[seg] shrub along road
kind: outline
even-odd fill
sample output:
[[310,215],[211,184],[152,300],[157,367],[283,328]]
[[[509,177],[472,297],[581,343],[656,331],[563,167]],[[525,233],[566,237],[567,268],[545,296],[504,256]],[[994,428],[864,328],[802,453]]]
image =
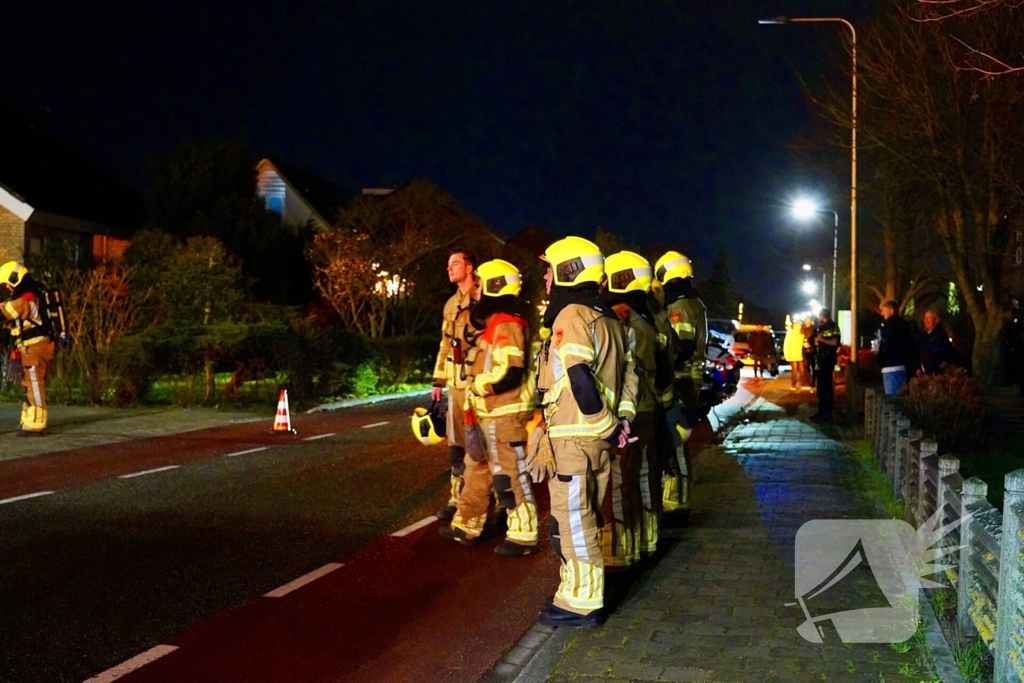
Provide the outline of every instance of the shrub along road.
[[206,680],[229,681],[476,681],[531,625],[556,584],[557,562],[545,540],[540,554],[525,558],[501,558],[491,552],[500,534],[481,547],[465,548],[440,538],[430,517],[444,503],[447,473],[443,446],[424,448],[409,435],[408,417],[417,401],[405,400],[293,418],[298,436],[270,435],[269,420],[0,461],[0,578],[0,680],[77,681],[100,675],[97,680],[156,681]]

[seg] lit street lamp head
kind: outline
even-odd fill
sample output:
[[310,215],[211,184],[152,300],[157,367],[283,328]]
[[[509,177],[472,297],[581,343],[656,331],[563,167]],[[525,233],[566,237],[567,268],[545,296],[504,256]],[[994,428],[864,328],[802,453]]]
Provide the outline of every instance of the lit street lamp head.
[[789,18],[785,16],[778,16],[778,17],[758,19],[758,24],[763,25],[783,25],[789,23]]
[[803,264],[802,266],[802,270],[806,271],[810,271],[812,270],[812,266],[809,264]]
[[793,204],[791,210],[793,216],[799,220],[808,220],[813,218],[821,212],[819,206],[812,200],[808,198],[798,198]]
[[802,285],[802,289],[805,294],[815,294],[818,290],[818,283],[812,280],[805,280]]

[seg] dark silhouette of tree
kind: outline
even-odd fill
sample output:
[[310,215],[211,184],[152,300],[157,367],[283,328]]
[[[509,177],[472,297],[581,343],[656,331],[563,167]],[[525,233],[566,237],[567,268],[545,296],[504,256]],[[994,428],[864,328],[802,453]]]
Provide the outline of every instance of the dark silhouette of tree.
[[702,299],[708,307],[708,318],[736,318],[738,310],[739,297],[733,286],[730,273],[728,252],[725,246],[719,246],[711,271],[701,287]]

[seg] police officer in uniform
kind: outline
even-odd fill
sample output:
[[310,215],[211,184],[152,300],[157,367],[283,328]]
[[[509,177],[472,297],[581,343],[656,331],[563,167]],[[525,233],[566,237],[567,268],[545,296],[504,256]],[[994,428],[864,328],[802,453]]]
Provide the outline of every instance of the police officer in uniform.
[[457,285],[457,290],[444,305],[441,341],[433,375],[434,384],[431,396],[434,401],[441,401],[443,389],[448,388],[448,405],[446,431],[449,443],[448,456],[451,469],[450,482],[450,496],[447,506],[437,513],[438,519],[451,522],[456,512],[458,498],[463,485],[463,475],[465,468],[464,416],[463,411],[468,383],[466,364],[470,348],[473,346],[476,334],[470,319],[472,310],[479,298],[479,287],[475,271],[478,260],[475,254],[468,250],[458,250],[451,253],[448,260],[447,271],[450,282]]
[[[624,447],[629,433],[628,422],[619,418],[619,405],[627,360],[627,335],[612,309],[600,299],[600,286],[604,276],[604,259],[598,247],[588,240],[569,236],[550,245],[542,258],[550,265],[544,277],[550,299],[544,317],[544,326],[552,331],[539,353],[538,381],[546,427],[533,430],[527,466],[535,482],[548,478],[551,507],[549,539],[560,560],[560,582],[553,599],[540,616],[540,622],[550,626],[598,626],[603,622],[604,564],[598,534],[597,508],[608,487],[610,446]],[[535,433],[544,446],[534,449]]]
[[44,322],[44,305],[41,291],[23,264],[13,261],[0,265],[0,282],[9,298],[0,308],[16,341],[24,371],[23,385],[26,389],[27,402],[23,405],[18,436],[44,436],[48,421],[48,415],[45,390],[45,379],[55,351],[55,344]]
[[674,352],[672,363],[674,371],[676,408],[669,411],[669,418],[676,443],[677,458],[669,462],[669,472],[664,482],[663,507],[665,511],[689,510],[689,489],[692,478],[692,465],[688,442],[689,435],[700,419],[697,403],[703,380],[707,334],[706,308],[693,284],[693,273],[690,259],[677,251],[668,251],[655,264],[655,276],[663,287],[665,308],[674,337]]
[[830,309],[822,308],[819,314],[819,326],[815,341],[817,352],[818,377],[817,382],[818,412],[810,418],[819,422],[828,422],[833,419],[834,397],[833,378],[841,336],[840,328],[832,319],[832,315]]

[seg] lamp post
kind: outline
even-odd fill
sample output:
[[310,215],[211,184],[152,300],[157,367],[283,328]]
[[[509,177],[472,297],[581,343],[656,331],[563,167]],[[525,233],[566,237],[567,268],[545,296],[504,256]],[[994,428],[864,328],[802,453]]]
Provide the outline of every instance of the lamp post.
[[843,23],[851,32],[852,80],[851,117],[851,219],[850,227],[851,235],[851,286],[850,301],[851,321],[850,325],[851,339],[851,354],[847,368],[847,379],[849,399],[854,401],[853,392],[849,391],[856,379],[856,371],[858,344],[857,327],[857,242],[856,224],[857,172],[857,81],[856,30],[848,20],[837,17],[779,17],[758,20],[761,25],[779,25],[793,23]]
[[[807,272],[812,271],[810,270],[820,271],[822,276],[821,293],[822,301],[825,301],[826,287],[826,272],[824,268],[818,267],[813,267],[808,264],[803,264],[802,269]],[[834,279],[833,282],[833,306],[835,305],[834,300]]]
[[[812,200],[805,198],[801,198],[793,203],[792,212],[795,217],[801,220],[805,220],[816,215],[823,214],[832,214],[834,219],[833,260],[832,285],[831,308],[833,315],[836,315],[836,289],[837,273],[838,251],[838,213],[830,209],[820,209]],[[824,293],[821,301],[825,301]],[[805,266],[805,270],[810,269]]]

